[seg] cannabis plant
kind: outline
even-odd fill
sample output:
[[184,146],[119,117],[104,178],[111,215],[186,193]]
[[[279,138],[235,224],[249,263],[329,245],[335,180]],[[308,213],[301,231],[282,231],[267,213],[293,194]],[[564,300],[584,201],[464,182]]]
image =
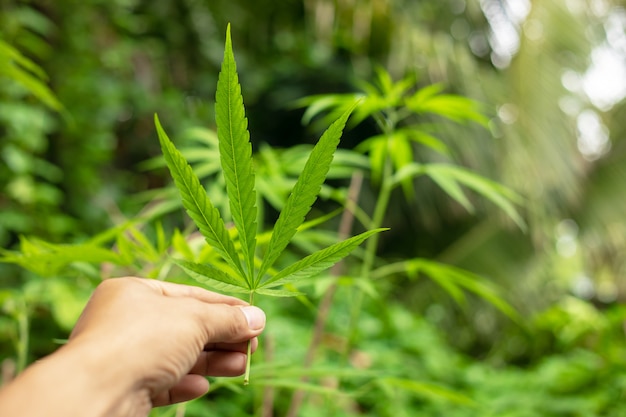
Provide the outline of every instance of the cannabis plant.
[[[214,206],[191,167],[169,139],[155,115],[155,123],[164,157],[187,212],[209,244],[220,256],[223,262],[218,264],[197,263],[180,260],[173,261],[192,278],[204,285],[218,290],[248,294],[249,301],[253,305],[255,294],[278,296],[294,296],[300,293],[279,288],[286,284],[314,276],[343,258],[370,236],[385,229],[379,228],[370,230],[332,245],[308,256],[279,271],[273,269],[276,262],[300,227],[315,201],[327,174],[345,124],[355,105],[346,110],[325,132],[312,150],[292,191],[279,215],[266,248],[262,252],[257,249],[257,204],[254,169],[252,162],[252,150],[243,101],[233,52],[229,26],[226,34],[225,51],[217,86],[215,111],[219,144],[220,161],[225,181],[230,211],[235,228],[234,232],[229,231],[219,210]],[[250,344],[248,350],[248,362],[243,384],[249,383]]]

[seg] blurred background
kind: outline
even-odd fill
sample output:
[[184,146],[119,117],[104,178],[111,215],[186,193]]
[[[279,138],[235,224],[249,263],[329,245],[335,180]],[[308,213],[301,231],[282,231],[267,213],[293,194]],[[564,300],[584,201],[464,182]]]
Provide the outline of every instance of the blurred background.
[[[514,190],[519,222],[474,190],[467,193],[472,211],[432,181],[418,179],[410,185],[413,194],[394,190],[382,225],[391,227],[377,245],[378,266],[410,259],[428,260],[461,272],[484,287],[461,280],[445,284],[446,275],[415,276],[399,267],[383,279],[360,286],[348,279],[339,284],[314,364],[303,364],[329,281],[313,284],[311,297],[263,304],[275,322],[257,362],[258,388],[242,390],[237,382],[217,381],[215,393],[190,405],[160,410],[155,415],[213,415],[392,416],[626,416],[626,346],[624,339],[626,284],[626,107],[626,3],[616,0],[290,0],[279,1],[207,0],[153,1],[131,0],[0,1],[0,245],[4,263],[0,265],[0,354],[5,382],[28,363],[54,350],[63,340],[99,278],[128,272],[168,279],[164,247],[195,250],[193,231],[176,202],[163,164],[153,122],[155,112],[177,145],[199,164],[214,135],[214,97],[227,23],[231,24],[233,43],[255,153],[280,152],[315,143],[321,131],[320,118],[303,120],[302,97],[356,92],[383,72],[396,82],[407,78],[415,91],[439,84],[443,94],[470,99],[482,115],[478,123],[449,113],[417,115],[447,151],[444,156],[413,143],[416,162],[450,162]],[[118,252],[120,229],[130,219],[139,219],[128,241],[138,246],[132,262],[109,264],[106,257],[78,251],[55,267],[22,268],[26,256],[88,241]],[[349,155],[380,131],[370,117],[346,130],[340,147]],[[377,205],[378,187],[367,169],[358,204],[366,211]],[[330,180],[333,189],[346,193],[356,166]],[[356,286],[362,295],[358,324],[347,324]],[[300,243],[299,252],[323,240],[328,236],[306,235]],[[206,185],[219,201],[221,183],[206,172]],[[267,196],[265,217],[270,223],[280,205]],[[316,209],[329,213],[342,199],[327,198]],[[290,400],[294,393],[305,393],[299,405]],[[275,363],[272,350],[290,363]]]

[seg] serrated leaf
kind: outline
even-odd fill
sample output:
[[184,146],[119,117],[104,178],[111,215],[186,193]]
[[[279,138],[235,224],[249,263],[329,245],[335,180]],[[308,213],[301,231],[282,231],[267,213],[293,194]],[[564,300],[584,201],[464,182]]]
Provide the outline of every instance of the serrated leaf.
[[242,280],[232,276],[220,269],[214,267],[209,264],[200,264],[182,260],[174,259],[173,262],[187,273],[194,280],[206,286],[219,290],[240,293],[250,293],[247,283]]
[[311,152],[299,177],[280,214],[275,226],[268,246],[268,250],[264,257],[257,280],[259,282],[263,275],[274,263],[283,251],[299,227],[304,221],[306,215],[310,210],[318,195],[324,182],[347,120],[355,106],[353,106],[327,129]]
[[388,229],[384,228],[379,228],[362,233],[318,251],[296,262],[278,273],[261,284],[258,288],[272,288],[286,283],[313,276],[330,267],[347,255],[364,241],[372,235]]
[[219,76],[216,95],[216,105],[215,110],[221,163],[233,220],[238,231],[242,251],[247,268],[247,278],[252,283],[254,267],[254,255],[256,244],[256,196],[254,175],[252,165],[252,150],[247,127],[247,121],[232,48],[229,25],[227,29],[224,57]]
[[219,212],[212,204],[198,178],[194,173],[191,167],[185,160],[181,153],[177,150],[162,128],[157,116],[155,114],[155,123],[163,154],[168,167],[182,198],[183,206],[209,244],[213,247],[232,268],[245,277],[244,272],[233,243],[230,238]]

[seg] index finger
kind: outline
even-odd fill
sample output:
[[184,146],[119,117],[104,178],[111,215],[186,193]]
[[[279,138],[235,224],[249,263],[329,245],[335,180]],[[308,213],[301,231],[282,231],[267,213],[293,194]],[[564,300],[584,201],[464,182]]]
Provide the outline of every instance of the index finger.
[[248,303],[238,298],[209,291],[199,287],[155,280],[143,280],[142,278],[141,282],[150,286],[165,296],[176,297],[186,297],[193,298],[206,303],[215,304],[217,303],[235,306],[239,305],[241,306],[248,305]]

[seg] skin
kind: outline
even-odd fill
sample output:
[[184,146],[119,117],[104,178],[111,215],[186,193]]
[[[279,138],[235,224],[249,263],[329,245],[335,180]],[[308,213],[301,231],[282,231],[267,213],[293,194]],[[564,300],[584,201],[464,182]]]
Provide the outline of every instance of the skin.
[[252,340],[253,352],[257,345],[257,337],[265,327],[265,314],[259,308],[247,305],[244,301],[193,287],[152,280],[128,277],[105,280],[97,287],[77,323],[67,344],[54,353],[30,366],[11,383],[0,390],[0,415],[64,417],[79,416],[147,416],[152,407],[177,403],[199,397],[208,391],[209,384],[205,376],[240,376],[245,370],[247,341]]

